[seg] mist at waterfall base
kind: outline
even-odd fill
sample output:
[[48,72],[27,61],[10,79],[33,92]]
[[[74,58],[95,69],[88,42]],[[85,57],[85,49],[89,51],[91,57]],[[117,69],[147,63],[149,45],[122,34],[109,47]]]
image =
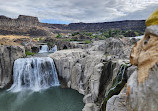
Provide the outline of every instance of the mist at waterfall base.
[[64,89],[60,88],[56,70],[54,63],[52,58],[46,57],[34,57],[32,58],[22,58],[15,61],[13,71],[13,84],[11,88],[6,91],[5,90],[1,91],[0,92],[0,111],[81,111],[84,106],[83,102],[82,101],[83,95],[79,94],[77,91],[70,89]]

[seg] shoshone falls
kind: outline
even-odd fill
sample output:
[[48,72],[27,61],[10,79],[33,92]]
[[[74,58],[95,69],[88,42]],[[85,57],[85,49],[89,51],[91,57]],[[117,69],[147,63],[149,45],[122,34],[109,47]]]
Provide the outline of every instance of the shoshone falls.
[[14,62],[13,73],[13,83],[10,89],[6,90],[1,90],[0,97],[0,101],[4,101],[0,103],[0,111],[81,111],[84,105],[82,101],[83,96],[76,91],[71,89],[64,89],[60,88],[60,84],[58,78],[58,77],[53,59],[52,59],[48,57],[33,57],[29,58],[22,58],[18,59]]

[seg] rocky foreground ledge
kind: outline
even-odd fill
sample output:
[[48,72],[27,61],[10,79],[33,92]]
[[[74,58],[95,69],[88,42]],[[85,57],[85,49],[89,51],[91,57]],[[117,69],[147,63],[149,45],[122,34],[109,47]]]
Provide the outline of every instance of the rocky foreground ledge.
[[107,104],[106,111],[158,111],[158,82],[157,84],[158,78],[158,36],[151,34],[146,34],[143,39],[140,40],[133,48],[131,52],[130,58],[130,62],[135,65],[137,66],[137,70],[133,72],[128,81],[126,85],[123,89],[119,95],[116,95],[109,99]]

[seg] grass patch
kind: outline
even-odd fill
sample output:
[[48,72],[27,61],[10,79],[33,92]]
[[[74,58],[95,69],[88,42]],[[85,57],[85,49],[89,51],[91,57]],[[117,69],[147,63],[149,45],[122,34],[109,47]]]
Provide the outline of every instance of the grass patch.
[[63,35],[59,34],[55,37],[58,38],[62,38],[62,36]]
[[32,56],[37,53],[33,53],[29,51],[27,51],[25,52],[26,56],[30,55]]
[[44,40],[41,38],[39,38],[39,41]]
[[35,38],[33,39],[37,41],[39,39]]
[[85,40],[84,43],[87,44],[91,43],[91,41],[89,40]]
[[48,47],[51,47],[51,43],[49,42],[47,43]]

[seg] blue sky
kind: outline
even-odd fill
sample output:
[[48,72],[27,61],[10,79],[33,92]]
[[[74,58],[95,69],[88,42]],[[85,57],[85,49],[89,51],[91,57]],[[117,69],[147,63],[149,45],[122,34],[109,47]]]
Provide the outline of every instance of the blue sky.
[[58,24],[69,24],[71,22],[57,20],[49,19],[41,19],[40,22],[45,23]]
[[27,15],[34,16],[38,17],[41,22],[54,23],[60,23],[64,24],[80,22],[91,23],[97,22],[101,22],[127,20],[139,20],[146,19],[157,7],[158,9],[158,0],[0,0],[0,15],[4,15],[9,17],[16,18],[20,15]]

